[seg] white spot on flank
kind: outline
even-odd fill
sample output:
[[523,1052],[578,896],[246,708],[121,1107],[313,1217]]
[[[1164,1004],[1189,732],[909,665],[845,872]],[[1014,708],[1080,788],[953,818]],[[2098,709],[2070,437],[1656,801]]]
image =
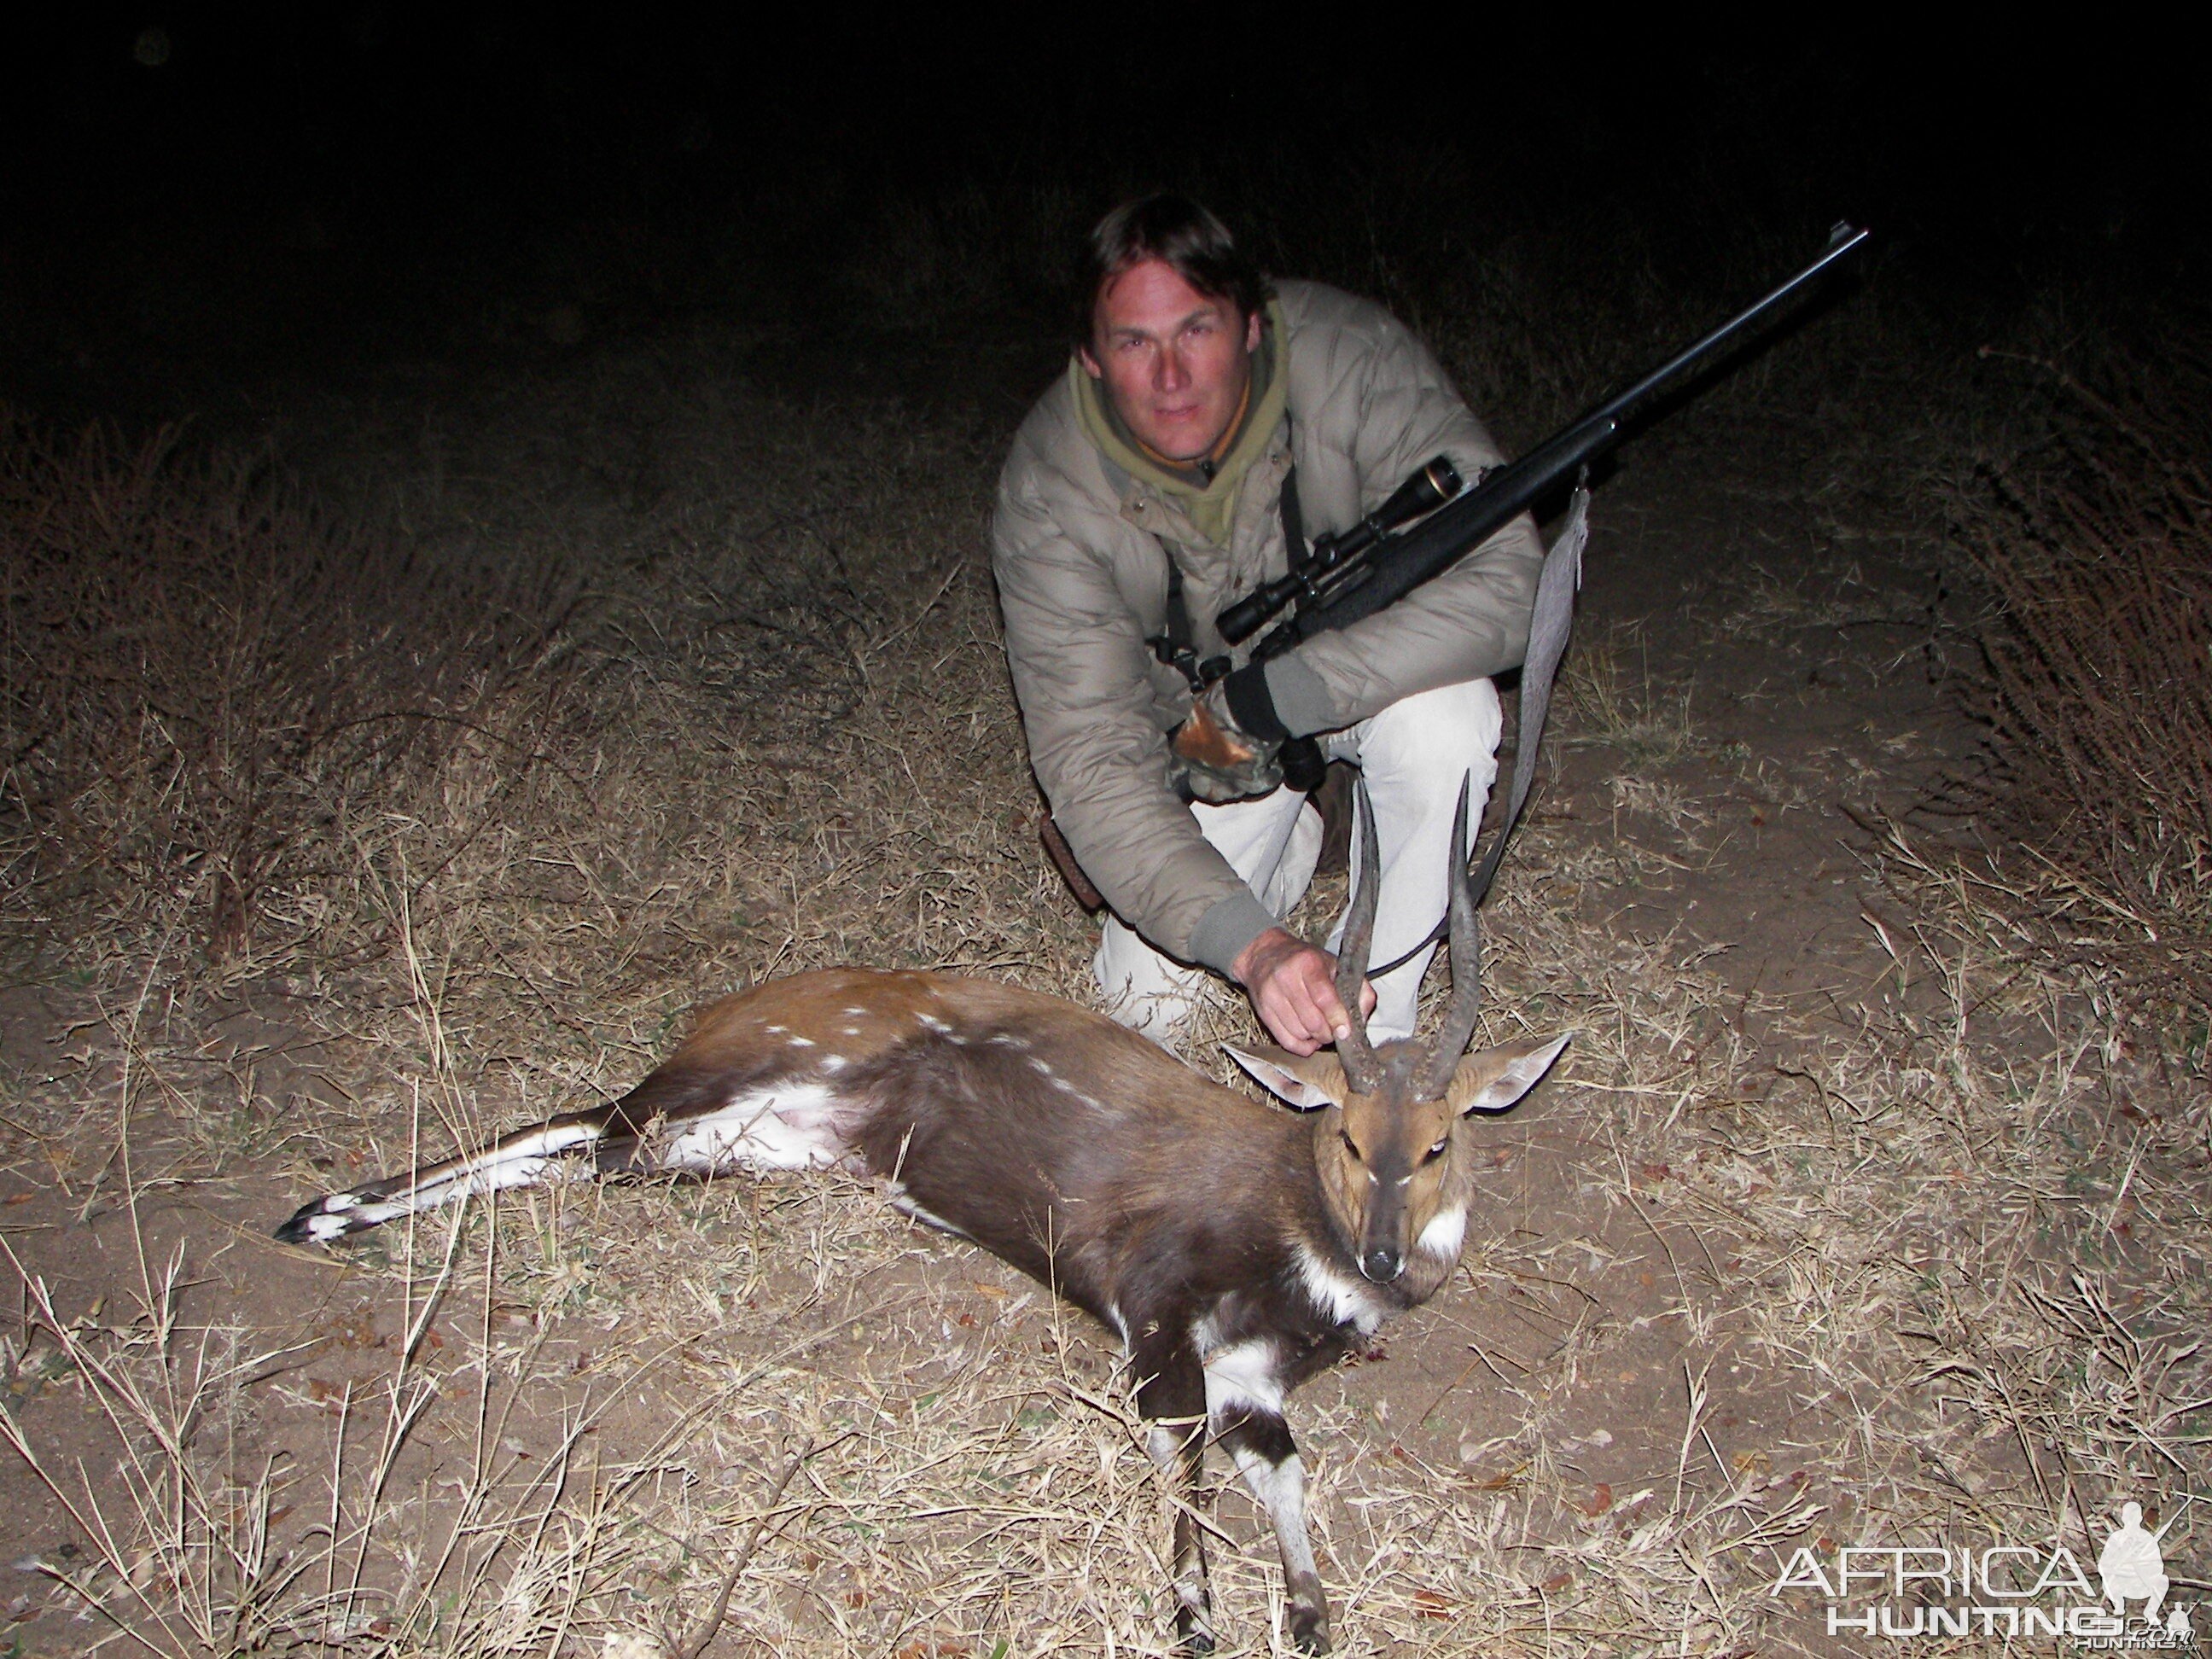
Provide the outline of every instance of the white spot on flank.
[[[1228,1411],[1239,1408],[1280,1415],[1285,1396],[1274,1344],[1263,1337],[1231,1345],[1206,1356],[1203,1360],[1206,1397],[1209,1416],[1218,1420]],[[1206,1328],[1206,1322],[1201,1322],[1194,1338]]]
[[789,1046],[809,1048],[817,1046],[811,1039],[799,1036],[793,1036],[788,1039]]
[[1297,1267],[1302,1284],[1317,1307],[1335,1323],[1352,1322],[1363,1334],[1370,1333],[1381,1323],[1383,1310],[1370,1298],[1362,1281],[1345,1273],[1318,1256],[1309,1245],[1300,1242],[1294,1249]]
[[772,1024],[767,1025],[763,1028],[766,1032],[773,1034],[782,1034],[788,1029],[781,1024]]
[[843,1011],[845,1014],[850,1017],[864,1017],[868,1011],[863,1006],[848,1006]]
[[1416,1248],[1425,1254],[1444,1260],[1455,1260],[1461,1249],[1464,1237],[1467,1211],[1464,1205],[1441,1212],[1429,1222],[1418,1237]]
[[860,1027],[849,1025],[842,1028],[842,1034],[851,1036],[857,1036],[861,1034]]
[[945,1021],[927,1013],[918,1015],[919,1022],[925,1027],[939,1034],[949,1033],[951,1028]]
[[1054,1069],[1050,1065],[1042,1060],[1032,1057],[1030,1061],[1030,1066],[1042,1075],[1049,1078],[1055,1076]]
[[835,1073],[846,1068],[848,1063],[848,1060],[842,1055],[832,1054],[825,1056],[820,1063],[820,1069],[826,1073]]

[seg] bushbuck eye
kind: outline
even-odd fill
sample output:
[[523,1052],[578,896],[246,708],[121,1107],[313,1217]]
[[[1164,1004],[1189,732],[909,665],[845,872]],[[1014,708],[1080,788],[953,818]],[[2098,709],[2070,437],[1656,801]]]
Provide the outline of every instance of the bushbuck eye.
[[1358,1147],[1347,1132],[1340,1130],[1339,1138],[1345,1150],[1355,1163],[1364,1163]]
[[1449,1135],[1438,1140],[1428,1149],[1425,1156],[1424,1162],[1433,1162],[1443,1156],[1449,1147]]

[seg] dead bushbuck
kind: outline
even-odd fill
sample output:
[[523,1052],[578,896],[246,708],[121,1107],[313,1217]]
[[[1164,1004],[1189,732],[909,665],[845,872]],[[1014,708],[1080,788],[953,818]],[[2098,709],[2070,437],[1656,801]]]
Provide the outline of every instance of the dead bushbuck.
[[1358,1007],[1376,908],[1375,826],[1362,802],[1362,867],[1336,975],[1352,1025],[1333,1054],[1230,1050],[1243,1069],[1305,1116],[1266,1106],[1203,1078],[1146,1039],[1066,1000],[1007,986],[926,973],[836,969],[770,982],[711,1006],[677,1053],[620,1100],[511,1133],[485,1151],[316,1200],[277,1231],[287,1242],[328,1241],[457,1198],[579,1173],[651,1176],[839,1166],[882,1178],[903,1212],[977,1243],[1073,1300],[1122,1339],[1152,1455],[1176,1489],[1174,1548],[1178,1636],[1188,1651],[1212,1647],[1212,1617],[1200,1531],[1190,1509],[1207,1436],[1224,1445],[1272,1522],[1284,1565],[1291,1637],[1303,1651],[1327,1650],[1328,1615],[1304,1521],[1303,1465],[1282,1413],[1289,1391],[1445,1284],[1459,1260],[1478,1159],[1469,1115],[1506,1109],[1540,1079],[1569,1037],[1523,1040],[1462,1056],[1477,1014],[1479,934],[1466,872],[1465,799],[1457,825],[1450,920],[1453,998],[1435,1040],[1368,1043]]

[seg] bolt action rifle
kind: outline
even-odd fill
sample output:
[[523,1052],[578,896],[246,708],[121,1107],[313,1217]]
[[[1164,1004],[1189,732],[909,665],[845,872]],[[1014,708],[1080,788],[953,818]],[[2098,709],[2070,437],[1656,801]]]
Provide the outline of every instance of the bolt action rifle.
[[[1856,257],[1869,233],[1844,223],[1837,225],[1820,257],[1735,316],[1589,410],[1519,459],[1489,469],[1465,489],[1452,462],[1439,454],[1407,479],[1377,510],[1346,531],[1320,537],[1309,547],[1291,547],[1289,571],[1224,608],[1215,620],[1224,640],[1239,644],[1288,607],[1296,607],[1252,647],[1251,660],[1266,661],[1325,631],[1345,628],[1381,611],[1454,565],[1519,515],[1586,477],[1594,464],[1724,364],[1732,362]],[[1237,763],[1251,752],[1214,720],[1201,702],[1170,740],[1176,754],[1200,764]],[[1283,745],[1280,760],[1285,783],[1308,791],[1317,785],[1326,765],[1313,738],[1295,738]],[[1081,901],[1096,909],[1097,890],[1081,874],[1056,827],[1045,819],[1045,846]],[[1197,665],[1197,680],[1207,687],[1231,672],[1231,659],[1218,655]]]

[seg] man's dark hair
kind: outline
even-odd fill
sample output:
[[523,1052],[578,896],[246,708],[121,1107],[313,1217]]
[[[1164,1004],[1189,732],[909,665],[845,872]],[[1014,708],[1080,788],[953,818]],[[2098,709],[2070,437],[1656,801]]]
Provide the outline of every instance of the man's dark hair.
[[1162,191],[1139,198],[1115,207],[1096,225],[1088,240],[1073,295],[1073,333],[1077,344],[1087,347],[1091,342],[1095,307],[1104,286],[1133,267],[1152,258],[1165,263],[1201,295],[1233,303],[1243,318],[1260,311],[1273,295],[1267,276],[1238,246],[1224,224],[1203,205],[1180,193]]

